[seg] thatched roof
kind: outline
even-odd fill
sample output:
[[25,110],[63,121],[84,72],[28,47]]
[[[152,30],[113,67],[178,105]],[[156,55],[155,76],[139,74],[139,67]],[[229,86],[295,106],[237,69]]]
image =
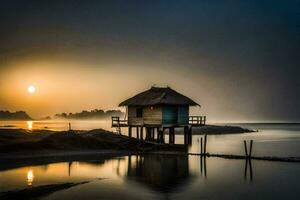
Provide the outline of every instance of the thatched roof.
[[195,102],[191,99],[177,92],[169,87],[161,88],[163,87],[152,87],[148,90],[140,93],[126,100],[119,104],[119,106],[141,106],[162,105],[183,105],[196,106],[196,105],[200,106],[199,104]]

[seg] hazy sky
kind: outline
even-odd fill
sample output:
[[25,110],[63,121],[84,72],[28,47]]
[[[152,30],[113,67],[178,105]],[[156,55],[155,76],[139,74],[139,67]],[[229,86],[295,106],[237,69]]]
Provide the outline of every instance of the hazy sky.
[[[15,111],[24,110],[34,117],[40,117],[61,112],[75,112],[97,108],[116,108],[121,101],[156,84],[160,86],[169,86],[190,97],[202,105],[201,109],[192,109],[194,113],[207,115],[209,120],[231,121],[258,120],[300,120],[300,0],[256,0],[224,1],[210,0],[180,1],[170,0],[158,1],[154,0],[120,1],[90,1],[86,0],[68,1],[30,1],[0,0],[0,109]],[[31,95],[26,91],[29,84],[37,86],[37,92]]]

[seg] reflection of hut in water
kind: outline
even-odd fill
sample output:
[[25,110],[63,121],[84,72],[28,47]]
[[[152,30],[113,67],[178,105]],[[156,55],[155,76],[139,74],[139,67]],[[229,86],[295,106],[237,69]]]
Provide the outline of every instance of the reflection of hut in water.
[[149,155],[145,156],[129,156],[128,163],[127,179],[134,180],[147,186],[151,188],[156,191],[167,193],[172,190],[177,189],[189,180],[191,176],[189,172],[188,157],[186,156],[171,156],[173,155],[168,156],[164,155],[165,156],[157,155]]

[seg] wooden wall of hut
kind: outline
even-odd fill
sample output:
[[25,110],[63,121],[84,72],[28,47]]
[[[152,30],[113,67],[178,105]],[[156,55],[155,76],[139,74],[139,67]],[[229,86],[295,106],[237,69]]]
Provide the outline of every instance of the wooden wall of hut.
[[[137,126],[141,126],[145,124],[150,125],[179,125],[188,124],[189,120],[189,107],[187,106],[151,106],[143,107],[133,106],[129,106],[128,109],[128,125]],[[142,116],[137,116],[137,109],[142,109]]]
[[[139,126],[146,124],[150,124],[149,125],[153,124],[153,125],[162,123],[162,112],[161,107],[155,106],[143,107],[129,106],[128,109],[128,125]],[[142,109],[142,117],[138,117],[137,114],[137,109]]]

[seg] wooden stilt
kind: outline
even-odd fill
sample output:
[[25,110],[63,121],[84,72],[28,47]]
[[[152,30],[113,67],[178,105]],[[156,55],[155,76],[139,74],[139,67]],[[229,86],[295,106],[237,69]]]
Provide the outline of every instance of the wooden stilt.
[[136,127],[136,138],[139,139],[140,139],[139,136],[139,127]]
[[152,139],[152,129],[150,127],[148,128],[149,134],[148,140],[151,141]]
[[144,138],[143,134],[144,130],[143,132],[144,127],[142,125],[140,133],[140,139],[143,140]]
[[148,127],[148,135],[149,133],[148,137],[148,141],[151,141],[152,136],[152,132],[150,127]]
[[175,135],[174,131],[174,127],[170,127],[169,130],[169,142],[170,144],[174,144],[175,143],[174,139],[175,139],[174,135]]
[[184,129],[184,144],[188,144],[188,126],[185,126]]
[[155,139],[155,135],[156,129],[154,128],[152,128],[152,138],[153,142]]
[[130,125],[128,128],[128,136],[131,137],[132,137],[132,127]]
[[166,128],[163,128],[162,131],[162,143],[165,143],[165,132]]
[[162,143],[162,136],[163,132],[162,129],[157,128],[157,141],[158,143]]
[[151,142],[152,138],[152,128],[149,127],[149,139]]
[[147,142],[149,139],[149,128],[147,127],[145,127],[146,134],[145,139]]
[[151,141],[152,133],[151,129],[152,128],[148,127],[148,141]]
[[173,135],[172,137],[173,132],[172,128],[169,128],[169,144],[173,144]]

